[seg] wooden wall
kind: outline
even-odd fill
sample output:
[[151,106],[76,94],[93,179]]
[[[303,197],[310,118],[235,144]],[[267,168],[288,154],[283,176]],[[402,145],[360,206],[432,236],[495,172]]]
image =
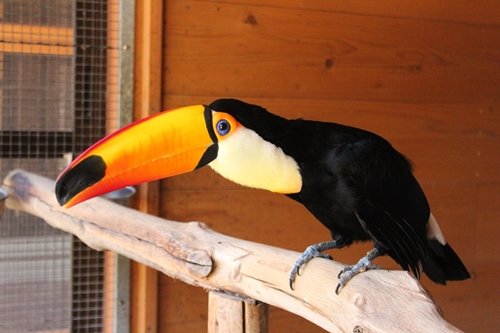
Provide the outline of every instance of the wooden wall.
[[[191,104],[208,103],[220,97],[233,97],[264,106],[272,112],[291,118],[301,117],[342,123],[367,129],[384,136],[416,164],[416,175],[428,196],[432,209],[448,241],[461,257],[473,276],[469,281],[438,286],[423,277],[422,282],[442,307],[446,319],[464,331],[495,332],[500,323],[499,250],[500,222],[500,5],[499,1],[433,0],[412,1],[396,0],[374,2],[369,0],[331,1],[291,1],[236,0],[232,1],[166,1],[164,5],[162,105],[164,109]],[[161,216],[180,221],[202,220],[215,230],[232,236],[300,251],[309,245],[329,239],[329,233],[301,206],[281,195],[240,187],[217,176],[208,168],[161,182]],[[160,275],[158,332],[205,332],[207,318],[207,293]],[[273,307],[270,314],[270,332],[322,332],[317,326]],[[369,243],[331,252],[337,261],[354,264],[370,247]],[[377,262],[387,268],[399,269],[393,261],[384,258]],[[336,284],[336,272],[332,272],[332,289]]]

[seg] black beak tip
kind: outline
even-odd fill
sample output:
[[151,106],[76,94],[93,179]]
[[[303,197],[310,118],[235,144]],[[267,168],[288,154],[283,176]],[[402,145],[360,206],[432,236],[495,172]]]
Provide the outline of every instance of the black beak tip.
[[55,193],[58,203],[62,206],[78,194],[87,188],[95,184],[105,177],[106,165],[101,156],[91,155],[84,159],[74,167],[69,169],[57,179],[55,186]]
[[55,189],[55,193],[57,201],[58,202],[60,206],[62,206],[70,200],[71,198],[68,194],[69,191],[67,186],[65,186],[66,182],[64,181],[65,175],[63,175],[57,182],[56,180]]

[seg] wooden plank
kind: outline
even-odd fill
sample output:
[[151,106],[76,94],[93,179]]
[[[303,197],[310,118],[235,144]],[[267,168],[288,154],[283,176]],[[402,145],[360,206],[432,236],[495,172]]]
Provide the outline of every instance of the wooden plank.
[[24,53],[35,54],[58,55],[66,55],[68,56],[73,54],[73,47],[71,46],[46,45],[14,43],[10,43],[0,42],[0,52],[7,53]]
[[473,183],[478,182],[478,174],[482,169],[478,163],[477,148],[477,142],[466,139],[458,140],[415,140],[393,141],[393,145],[401,152],[407,156],[414,164],[416,177],[421,184],[445,183],[449,184],[464,183]]
[[326,331],[301,317],[295,315],[291,313],[275,307],[270,307],[269,320],[269,332],[278,332],[299,333],[324,333]]
[[0,43],[0,52],[9,53],[30,53],[39,54],[62,55],[72,55],[74,47],[74,33],[72,28],[56,27],[2,23],[0,26],[0,33],[2,33],[2,40]]
[[135,107],[135,118],[139,119],[144,117],[161,111],[161,97],[162,75],[160,68],[162,68],[162,46],[163,24],[163,5],[161,1],[155,0],[137,0],[136,25],[136,37],[135,76],[136,85],[135,95],[138,96],[134,99]]
[[130,311],[131,315],[130,322],[131,332],[144,333],[157,332],[158,284],[158,275],[157,271],[143,264],[131,261],[131,307]]
[[[166,64],[168,79],[163,92],[168,95],[240,96],[277,98],[424,103],[470,104],[498,102],[500,79],[497,60],[500,56],[500,52],[492,40],[500,40],[500,27],[387,18],[294,10],[199,2],[172,2],[167,11]],[[248,21],[250,11],[254,18]]]
[[[161,103],[161,72],[156,69],[161,68],[163,15],[163,2],[159,0],[136,0],[135,49],[135,67],[134,80],[135,84],[134,99],[134,119],[140,119],[159,111]],[[131,262],[131,332],[154,333],[158,331],[158,271],[137,262]],[[158,215],[159,199],[159,182],[153,182],[136,186],[137,190],[132,206],[141,211],[153,215]]]
[[116,254],[111,251],[105,251],[104,254],[103,277],[103,281],[102,286],[103,286],[102,297],[103,308],[102,313],[102,333],[114,333],[114,323],[116,319],[114,315],[116,306],[115,301],[117,296],[115,290],[115,279],[116,275],[115,266],[115,258]]
[[[500,6],[498,2],[489,0],[483,0],[471,2],[466,0],[456,1],[451,0],[438,2],[430,0],[423,0],[418,2],[407,0],[392,0],[379,3],[375,3],[369,0],[339,1],[332,1],[312,0],[308,1],[294,0],[279,0],[271,2],[264,0],[241,0],[230,2],[242,5],[299,9],[328,12],[344,13],[363,16],[373,16],[407,18],[425,20],[440,21],[461,22],[475,24],[479,24],[498,25],[500,16]],[[220,3],[224,3],[227,1],[216,1]]]
[[[118,129],[118,115],[119,99],[118,95],[119,91],[118,87],[119,69],[119,38],[118,34],[119,28],[119,4],[117,0],[107,0],[107,33],[106,66],[107,70],[106,81],[106,134],[109,134]],[[103,315],[103,322],[102,329],[103,333],[111,333],[116,332],[118,325],[114,324],[119,322],[120,318],[116,318],[117,310],[120,295],[117,295],[118,279],[123,278],[118,276],[116,253],[110,251],[106,251],[104,257],[104,266],[103,301],[104,306]]]
[[487,263],[494,263],[498,264],[500,261],[498,254],[498,235],[500,235],[500,182],[492,182],[488,183],[480,183],[478,190],[477,202],[478,208],[475,227],[475,239],[470,246],[475,246],[475,259],[480,262]]
[[72,28],[58,27],[44,26],[17,24],[2,23],[0,26],[0,31],[2,34],[2,42],[26,44],[40,44],[51,45],[68,46],[72,47],[74,43],[74,33]]
[[483,137],[481,143],[476,151],[476,155],[478,160],[479,169],[476,175],[482,183],[489,182],[496,182],[500,181],[499,167],[500,159],[500,137],[493,138],[489,138]]
[[159,298],[161,302],[159,309],[158,321],[159,319],[158,330],[159,333],[174,333],[197,332],[207,332],[208,308],[207,293],[205,290],[186,284],[181,281],[173,279],[163,274],[159,274]]
[[[162,40],[163,18],[163,5],[161,0],[138,0],[136,4],[136,29],[135,34],[140,37],[135,39],[136,41],[135,49],[140,51],[136,52],[134,69],[135,67],[134,115],[134,119],[141,119],[155,113],[161,111],[161,95],[162,77],[161,72],[157,69],[162,67]],[[136,206],[139,210],[150,214],[157,215],[159,201],[158,194],[159,184],[151,181],[151,183],[139,185],[136,197]]]

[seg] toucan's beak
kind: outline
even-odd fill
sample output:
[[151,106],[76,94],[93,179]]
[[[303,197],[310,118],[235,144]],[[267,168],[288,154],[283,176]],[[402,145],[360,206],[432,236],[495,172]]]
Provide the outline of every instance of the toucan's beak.
[[207,106],[197,105],[172,110],[157,114],[134,123],[119,130],[98,142],[83,153],[66,168],[57,179],[55,191],[59,204],[66,207],[70,207],[93,197],[128,186],[188,172],[201,167],[213,161],[217,156],[218,149],[217,140],[212,123],[212,112]]

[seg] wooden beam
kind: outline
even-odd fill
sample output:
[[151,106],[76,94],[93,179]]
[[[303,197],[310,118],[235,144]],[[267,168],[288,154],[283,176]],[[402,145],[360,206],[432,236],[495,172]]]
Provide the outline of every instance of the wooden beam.
[[344,265],[332,260],[314,259],[303,268],[292,291],[288,284],[288,275],[299,253],[230,237],[213,231],[201,222],[183,223],[169,221],[126,208],[101,198],[92,199],[69,209],[59,208],[54,195],[54,181],[20,170],[14,170],[5,178],[3,187],[10,193],[6,203],[7,208],[23,211],[38,216],[54,227],[74,234],[94,249],[110,249],[159,270],[172,277],[209,290],[220,290],[279,307],[301,316],[331,332],[461,332],[457,328],[446,322],[443,318],[440,310],[426,290],[407,271],[372,270],[356,276],[342,289],[339,295],[335,294],[335,276]]
[[[134,75],[135,79],[134,96],[134,119],[137,120],[161,111],[161,87],[162,81],[161,77],[162,59],[162,39],[163,17],[163,2],[160,0],[136,0],[136,23],[135,27],[136,43],[135,48],[136,52],[135,59],[135,71]],[[156,215],[159,213],[159,186],[157,182],[153,182],[138,186],[138,193],[136,196],[135,207],[141,211],[149,214]]]
[[[140,119],[161,111],[161,86],[163,9],[163,2],[159,0],[136,0],[135,37],[134,108],[134,119]],[[136,262],[131,262],[131,331],[141,333],[157,333],[158,293],[158,272],[154,269]],[[133,201],[132,206],[142,212],[153,215],[159,215],[159,182],[153,182],[137,186],[137,191]]]
[[153,332],[157,332],[158,294],[158,274],[157,270],[135,261],[131,261],[131,266],[131,322],[131,332],[146,333]]
[[72,28],[14,24],[2,23],[0,26],[0,32],[2,35],[2,40],[0,43],[0,52],[5,53],[24,53],[39,54],[62,55],[72,55],[74,47],[74,32]]
[[16,24],[2,23],[1,29],[2,33],[2,42],[33,44],[56,45],[62,45],[72,47],[74,43],[74,32],[72,28],[58,27],[44,26],[30,25]]
[[[119,24],[120,16],[118,0],[107,0],[107,25],[106,72],[106,122],[105,129],[107,134],[117,130],[119,121],[119,93],[118,89],[119,83],[119,59],[120,55],[119,50]],[[115,317],[118,306],[117,279],[117,254],[111,251],[104,252],[104,276],[103,291],[102,295],[103,299],[103,314],[102,333],[112,333],[116,330],[115,326],[119,319]]]
[[38,45],[18,43],[10,43],[0,42],[0,52],[5,53],[23,53],[36,54],[59,55],[68,55],[68,56],[73,54],[73,46],[44,45]]

